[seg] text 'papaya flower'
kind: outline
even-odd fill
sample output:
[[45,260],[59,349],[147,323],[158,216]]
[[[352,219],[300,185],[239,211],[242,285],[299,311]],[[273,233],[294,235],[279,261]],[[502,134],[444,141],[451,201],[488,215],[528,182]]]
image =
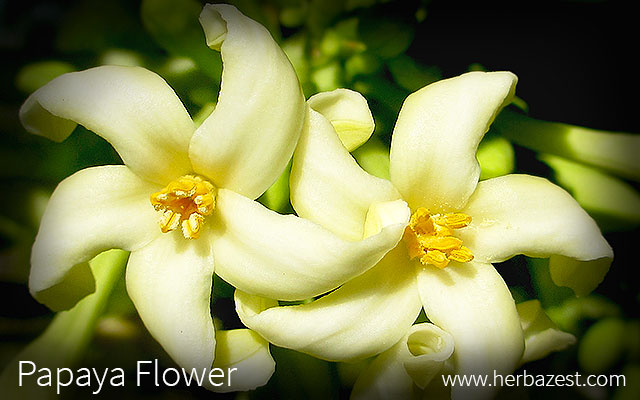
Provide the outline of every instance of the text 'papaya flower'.
[[[63,181],[53,193],[33,248],[29,287],[35,298],[57,311],[70,307],[93,289],[94,281],[86,262],[104,250],[115,248],[131,251],[126,272],[127,290],[148,330],[178,364],[186,368],[211,368],[216,347],[215,334],[210,309],[213,270],[231,284],[256,295],[297,300],[329,291],[376,264],[401,237],[404,223],[394,224],[369,240],[352,243],[311,222],[294,216],[282,216],[253,201],[280,176],[294,151],[303,124],[305,101],[292,65],[265,28],[228,5],[206,5],[199,17],[209,46],[221,52],[224,65],[222,87],[215,110],[197,129],[177,96],[162,78],[144,68],[105,66],[60,76],[30,96],[21,109],[21,120],[28,131],[61,142],[80,124],[100,135],[113,145],[126,165],[86,168]],[[239,362],[255,343],[267,349],[267,343],[255,334],[226,334],[225,360]],[[273,371],[273,366],[263,381],[234,389],[246,390],[264,383]],[[243,343],[243,349],[234,349],[232,342]],[[245,355],[259,354],[253,349]]]
[[[371,356],[387,349],[405,336],[423,307],[431,322],[451,335],[455,344],[453,356],[456,374],[511,373],[520,362],[524,349],[523,332],[513,299],[505,283],[492,264],[519,254],[535,257],[550,257],[549,267],[555,284],[571,287],[579,296],[596,288],[608,270],[614,254],[595,223],[568,193],[543,178],[524,175],[509,175],[478,182],[480,170],[475,157],[477,146],[496,115],[513,97],[517,77],[509,72],[472,72],[457,77],[437,82],[414,93],[405,100],[393,133],[390,160],[390,181],[371,176],[361,169],[340,142],[332,125],[314,106],[325,94],[309,99],[310,108],[294,158],[291,180],[292,203],[298,214],[352,240],[365,238],[402,212],[398,204],[407,202],[412,212],[402,241],[373,268],[330,293],[308,304],[278,307],[275,301],[236,291],[236,308],[244,324],[274,344],[299,350],[329,360],[350,360]],[[451,395],[464,397],[465,388],[455,387]]]

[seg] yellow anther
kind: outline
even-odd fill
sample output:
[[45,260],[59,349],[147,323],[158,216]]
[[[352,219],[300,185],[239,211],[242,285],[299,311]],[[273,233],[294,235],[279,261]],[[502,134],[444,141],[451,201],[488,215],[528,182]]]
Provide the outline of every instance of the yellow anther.
[[175,230],[181,226],[184,237],[190,239],[197,239],[200,235],[200,231],[206,216],[212,213],[215,207],[215,201],[216,189],[212,184],[199,176],[185,175],[171,182],[162,190],[149,196],[151,203],[155,210],[163,212],[160,222],[161,232],[166,233]]
[[468,226],[472,220],[470,216],[462,213],[451,213],[449,214],[439,215],[433,219],[436,224],[447,227],[451,229],[459,229]]
[[410,259],[415,258],[424,254],[423,248],[418,240],[418,236],[412,231],[410,227],[406,227],[403,238],[407,247]]
[[161,218],[160,224],[161,230],[164,233],[177,229],[180,223],[181,215],[170,210],[166,210],[163,214]]
[[468,248],[462,245],[463,241],[453,236],[453,230],[463,228],[469,225],[472,217],[462,213],[437,214],[431,215],[427,209],[421,207],[412,215],[409,224],[405,230],[403,238],[407,246],[410,259],[419,258],[422,264],[430,264],[442,269],[446,267],[451,261],[466,262],[473,260],[473,254]]
[[472,261],[474,257],[472,253],[469,249],[464,246],[460,246],[460,248],[452,251],[450,252],[449,257],[450,260],[461,262],[467,262]]
[[450,251],[458,249],[462,244],[461,240],[452,236],[440,237],[442,236],[421,236],[418,240],[421,245],[425,248],[438,250],[443,251]]
[[438,250],[427,250],[420,260],[424,264],[430,264],[435,266],[441,269],[445,268],[450,262],[446,254]]
[[194,213],[189,216],[189,218],[182,221],[182,227],[183,235],[187,238],[198,238],[200,234],[200,230],[204,222],[204,217],[198,213]]

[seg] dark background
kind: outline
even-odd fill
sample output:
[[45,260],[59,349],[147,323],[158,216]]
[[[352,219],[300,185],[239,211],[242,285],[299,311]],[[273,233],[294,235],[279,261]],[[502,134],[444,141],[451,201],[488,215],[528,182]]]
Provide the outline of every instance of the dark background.
[[[445,78],[468,71],[470,65],[477,64],[488,70],[510,70],[520,77],[516,94],[527,102],[530,116],[543,120],[563,122],[592,128],[635,133],[639,132],[637,101],[640,86],[636,57],[638,47],[637,16],[629,2],[601,1],[464,2],[447,1],[394,1],[327,17],[329,24],[350,15],[377,20],[404,21],[413,38],[405,53],[425,66],[437,66]],[[21,67],[30,62],[53,59],[71,62],[79,69],[95,66],[97,51],[112,47],[119,47],[145,53],[149,59],[162,58],[167,54],[141,26],[139,1],[118,1],[118,14],[103,1],[72,2],[59,0],[0,1],[0,174],[0,186],[5,188],[0,204],[2,217],[20,221],[22,211],[20,192],[31,184],[52,188],[60,180],[81,167],[118,162],[117,156],[99,139],[89,135],[81,136],[86,141],[76,157],[65,168],[47,166],[46,161],[57,149],[25,133],[17,118],[17,110],[27,95],[16,88],[15,78]],[[0,341],[25,344],[42,330],[51,316],[48,310],[31,299],[24,278],[0,281]],[[638,319],[637,250],[637,231],[607,232],[607,238],[616,252],[616,261],[597,293],[619,305],[625,319]],[[577,370],[574,350],[526,366],[528,372],[546,373]],[[516,146],[516,171],[545,175],[550,172],[537,161],[534,152]],[[535,290],[523,269],[499,267],[508,284],[523,287],[526,293],[535,298]],[[505,393],[505,397],[541,398],[546,397],[591,398],[572,391],[557,390]],[[14,240],[0,235],[3,254],[19,246]],[[419,6],[427,10],[423,22],[416,22],[414,15]],[[281,33],[284,39],[297,32],[297,28],[282,28]],[[268,397],[277,389],[269,388],[261,394]],[[293,370],[287,382],[294,382],[297,371]],[[375,79],[391,79],[387,71]],[[344,398],[348,392],[343,387],[339,393]],[[81,34],[73,35],[75,24]],[[389,95],[402,97],[400,91]],[[23,260],[25,272],[29,262]],[[0,262],[8,262],[4,255]]]

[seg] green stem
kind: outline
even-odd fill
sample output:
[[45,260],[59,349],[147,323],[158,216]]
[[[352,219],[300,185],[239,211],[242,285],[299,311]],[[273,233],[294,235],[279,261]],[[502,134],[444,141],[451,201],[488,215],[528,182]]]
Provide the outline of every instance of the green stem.
[[589,165],[604,169],[616,175],[640,182],[640,160],[637,156],[640,145],[640,135],[625,133],[618,133],[581,127],[560,123],[550,122],[537,120],[509,110],[503,110],[497,118],[493,126],[504,136],[515,143],[533,150],[560,156]]
[[[20,361],[30,361],[36,364],[36,369],[47,368],[52,369],[55,377],[55,368],[72,367],[80,361],[88,346],[93,336],[98,319],[104,311],[111,293],[123,272],[128,258],[128,253],[120,250],[110,250],[99,255],[91,261],[90,265],[96,280],[96,291],[79,302],[70,310],[58,313],[44,332],[17,355],[5,368],[0,377],[0,393],[6,394],[8,398],[17,398],[42,399],[56,396],[56,387],[54,382],[52,386],[39,386],[36,381],[38,374],[23,377],[22,387],[18,385],[19,381]],[[33,368],[25,364],[24,372]]]

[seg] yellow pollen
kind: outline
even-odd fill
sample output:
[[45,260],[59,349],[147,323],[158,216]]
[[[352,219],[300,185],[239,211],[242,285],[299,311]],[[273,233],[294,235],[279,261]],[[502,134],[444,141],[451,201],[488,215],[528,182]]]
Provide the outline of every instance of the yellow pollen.
[[473,260],[474,256],[468,248],[462,245],[463,241],[453,236],[453,231],[468,226],[471,222],[471,217],[462,213],[432,214],[425,208],[421,207],[412,215],[403,237],[407,247],[410,259],[419,258],[420,262],[425,265],[429,264],[441,269],[446,267],[451,261],[466,262]]
[[171,182],[162,190],[151,195],[150,200],[155,210],[163,212],[160,221],[160,228],[163,233],[169,232],[181,227],[184,237],[188,239],[194,239],[198,238],[206,216],[211,214],[215,207],[216,188],[208,181],[198,176],[190,175],[185,175]]

